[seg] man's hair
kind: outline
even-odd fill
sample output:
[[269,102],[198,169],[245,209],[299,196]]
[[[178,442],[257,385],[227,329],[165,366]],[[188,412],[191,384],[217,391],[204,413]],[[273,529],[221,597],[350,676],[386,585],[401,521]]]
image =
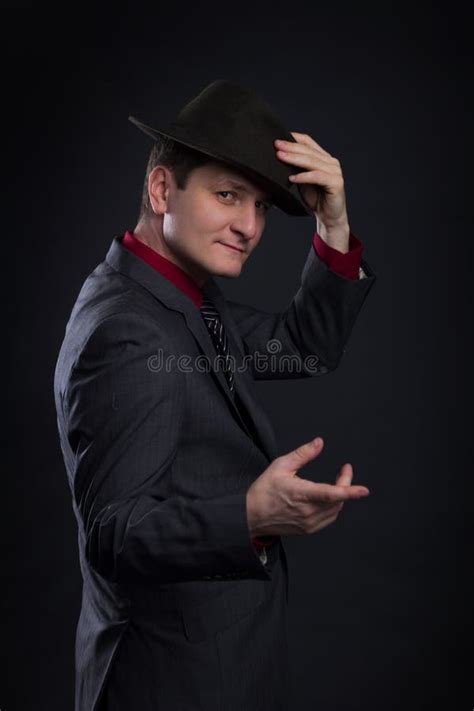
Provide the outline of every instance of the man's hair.
[[212,157],[177,142],[172,139],[165,136],[160,136],[155,141],[150,152],[144,182],[140,210],[139,219],[150,209],[150,205],[148,191],[148,179],[151,171],[158,165],[164,165],[172,171],[178,188],[183,190],[185,189],[191,173],[197,168],[216,161]]

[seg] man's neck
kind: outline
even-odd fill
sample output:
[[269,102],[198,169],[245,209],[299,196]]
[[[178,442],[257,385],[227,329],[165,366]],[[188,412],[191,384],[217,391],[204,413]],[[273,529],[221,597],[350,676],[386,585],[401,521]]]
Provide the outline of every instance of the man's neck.
[[147,220],[140,220],[137,224],[133,231],[134,237],[165,258],[175,264],[188,274],[201,289],[209,279],[209,275],[203,275],[201,270],[197,271],[193,266],[178,256],[170,250],[163,237],[162,230],[158,222]]

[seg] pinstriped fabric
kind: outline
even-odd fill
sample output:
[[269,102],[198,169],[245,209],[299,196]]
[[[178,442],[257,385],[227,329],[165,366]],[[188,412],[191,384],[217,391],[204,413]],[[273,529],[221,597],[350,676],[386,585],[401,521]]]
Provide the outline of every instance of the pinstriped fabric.
[[[301,289],[286,312],[269,313],[225,299],[229,314],[228,334],[230,351],[237,357],[265,352],[269,338],[279,338],[282,359],[293,354],[318,353],[327,370],[252,369],[240,384],[235,370],[235,404],[248,419],[240,422],[226,392],[194,369],[164,368],[170,355],[216,353],[195,303],[123,246],[116,236],[105,258],[87,278],[73,308],[55,368],[54,391],[58,429],[79,530],[78,541],[83,582],[82,604],[76,630],[75,711],[98,711],[101,695],[112,711],[175,709],[199,711],[289,710],[286,676],[288,666],[284,615],[288,589],[288,567],[282,540],[267,548],[268,562],[263,565],[248,534],[245,491],[279,453],[271,422],[252,391],[252,381],[318,375],[337,366],[358,313],[376,278],[367,262],[362,265],[369,278],[357,280],[341,279],[324,266],[311,245],[301,278]],[[218,291],[205,293],[219,310]],[[157,350],[164,356],[157,368]],[[269,596],[262,602],[263,589]]]
[[200,310],[209,331],[218,355],[223,357],[224,361],[224,366],[223,371],[226,377],[231,393],[234,394],[234,376],[230,364],[230,355],[227,336],[219,314],[214,305],[207,296],[204,295]]

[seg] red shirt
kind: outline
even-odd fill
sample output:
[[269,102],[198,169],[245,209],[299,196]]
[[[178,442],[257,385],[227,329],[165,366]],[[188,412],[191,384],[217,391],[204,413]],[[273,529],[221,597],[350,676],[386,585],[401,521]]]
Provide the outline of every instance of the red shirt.
[[[124,246],[159,272],[163,276],[171,281],[187,295],[195,304],[197,308],[201,308],[203,295],[201,290],[191,277],[181,268],[136,238],[131,230],[127,230],[122,240]],[[351,279],[358,279],[363,247],[362,243],[351,232],[349,239],[349,251],[345,254],[331,247],[324,242],[317,232],[315,231],[312,244],[319,258],[334,272]],[[276,539],[269,535],[265,540],[253,537],[252,542],[258,547],[271,545]]]

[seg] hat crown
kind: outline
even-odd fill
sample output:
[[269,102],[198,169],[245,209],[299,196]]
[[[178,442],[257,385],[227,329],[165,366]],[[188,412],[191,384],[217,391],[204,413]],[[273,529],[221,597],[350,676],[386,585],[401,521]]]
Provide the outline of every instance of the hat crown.
[[[200,120],[206,125],[210,122],[224,122],[228,128],[233,128],[241,119],[245,122],[261,121],[265,118],[271,121],[272,115],[270,106],[253,91],[228,80],[221,79],[213,82],[203,89],[200,93],[184,106],[178,114],[174,125],[186,125],[190,122],[197,126]],[[280,127],[286,132],[284,126]]]
[[287,140],[294,140],[285,127],[275,118],[269,105],[254,92],[230,81],[221,79],[211,83],[181,109],[174,122],[170,125],[170,129],[186,130],[192,127],[194,138],[205,140],[211,133],[216,152],[236,161],[250,164],[271,149],[272,177],[280,181],[285,181],[294,168],[279,160],[274,154],[273,141],[277,138],[283,138]]

